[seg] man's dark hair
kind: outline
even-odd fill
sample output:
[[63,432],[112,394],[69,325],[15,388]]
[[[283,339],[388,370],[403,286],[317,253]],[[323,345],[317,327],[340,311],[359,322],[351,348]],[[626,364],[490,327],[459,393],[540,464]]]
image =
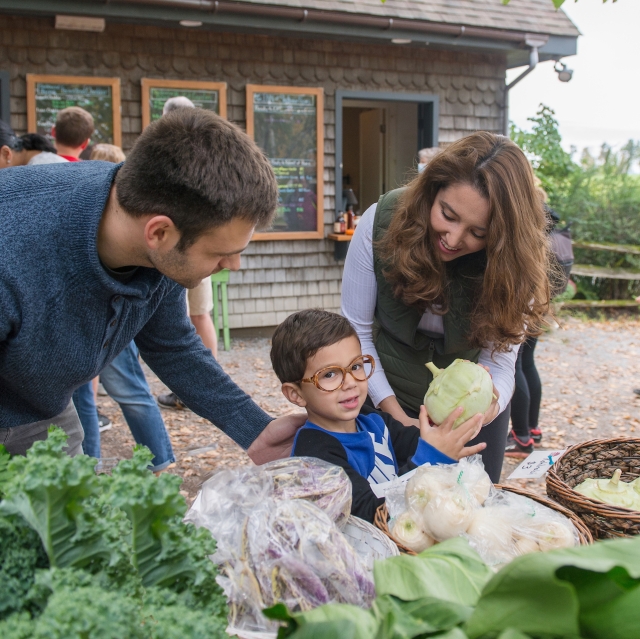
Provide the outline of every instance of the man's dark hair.
[[277,327],[272,338],[272,346],[270,354],[272,366],[281,383],[290,382],[299,382],[304,376],[308,359],[312,357],[321,349],[353,336],[357,337],[357,333],[347,319],[335,313],[319,309],[309,309],[292,314]]
[[34,133],[28,133],[19,137],[22,142],[23,150],[28,151],[36,151],[47,152],[57,154],[55,146],[51,143],[49,139],[42,135]]
[[212,112],[197,108],[182,108],[169,113],[148,126],[139,138],[127,157],[127,161],[117,174],[116,187],[118,202],[129,215],[137,217],[152,213],[169,216],[182,235],[177,248],[184,250],[196,241],[201,234],[212,228],[222,226],[236,217],[254,224],[259,230],[270,226],[275,213],[278,199],[278,188],[270,163],[258,146],[240,129]]
[[88,112],[80,107],[73,106],[60,110],[56,116],[55,131],[55,139],[60,144],[74,148],[80,147],[86,140],[90,138],[94,131],[94,121],[92,115]]

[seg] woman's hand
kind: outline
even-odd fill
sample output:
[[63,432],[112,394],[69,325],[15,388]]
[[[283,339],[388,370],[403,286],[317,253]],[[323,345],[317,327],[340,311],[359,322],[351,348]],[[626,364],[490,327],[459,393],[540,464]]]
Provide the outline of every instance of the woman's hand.
[[410,418],[402,408],[394,395],[391,395],[380,402],[378,408],[383,411],[391,415],[396,420],[407,426],[414,426],[419,428],[420,424],[418,419]]
[[466,447],[467,443],[477,436],[483,426],[483,416],[480,412],[464,422],[458,428],[453,429],[454,422],[463,412],[463,407],[457,407],[439,426],[431,427],[426,408],[423,404],[420,409],[419,421],[421,438],[442,453],[453,459],[458,460],[464,457],[479,453],[486,448],[486,443],[481,443],[471,447]]
[[[493,389],[493,398],[491,403],[489,407],[483,415],[483,425],[487,425],[497,417],[499,413],[500,408],[498,403],[499,393],[497,389],[494,384]],[[483,368],[492,376],[488,367],[481,364],[477,364]]]

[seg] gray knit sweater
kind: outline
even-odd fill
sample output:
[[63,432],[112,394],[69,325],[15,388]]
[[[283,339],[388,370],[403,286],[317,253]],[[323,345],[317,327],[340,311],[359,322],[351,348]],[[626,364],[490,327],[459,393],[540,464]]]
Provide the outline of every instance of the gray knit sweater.
[[134,338],[144,359],[164,383],[196,413],[208,419],[246,449],[271,420],[222,370],[187,319],[184,288],[151,268],[138,268],[132,280],[124,285],[108,275],[99,261],[96,242],[99,221],[119,166],[102,162],[85,162],[5,169],[0,171],[0,427],[14,427],[56,416],[66,408],[74,390],[94,377]]

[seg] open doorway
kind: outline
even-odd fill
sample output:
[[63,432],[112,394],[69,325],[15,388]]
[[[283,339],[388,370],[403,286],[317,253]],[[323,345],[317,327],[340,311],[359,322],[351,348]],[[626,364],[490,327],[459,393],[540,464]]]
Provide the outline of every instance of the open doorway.
[[[437,145],[437,97],[424,95],[372,94],[365,92],[338,92],[336,99],[336,149],[337,161],[336,180],[337,194],[346,189],[352,189],[358,201],[355,211],[361,214],[385,192],[401,186],[417,173],[417,153],[420,148]],[[344,210],[344,200],[338,196],[336,200],[337,210]]]

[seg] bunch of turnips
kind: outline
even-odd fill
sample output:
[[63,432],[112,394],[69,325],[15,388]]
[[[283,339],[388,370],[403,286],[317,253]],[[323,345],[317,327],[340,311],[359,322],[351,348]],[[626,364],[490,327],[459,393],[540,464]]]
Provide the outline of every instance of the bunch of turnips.
[[391,536],[414,552],[421,552],[438,542],[460,536],[464,536],[489,566],[498,567],[521,555],[535,552],[575,546],[580,541],[573,523],[563,515],[526,497],[498,490],[494,488],[478,456],[469,460],[463,459],[457,464],[419,467],[406,484],[404,495],[404,510],[391,521]]

